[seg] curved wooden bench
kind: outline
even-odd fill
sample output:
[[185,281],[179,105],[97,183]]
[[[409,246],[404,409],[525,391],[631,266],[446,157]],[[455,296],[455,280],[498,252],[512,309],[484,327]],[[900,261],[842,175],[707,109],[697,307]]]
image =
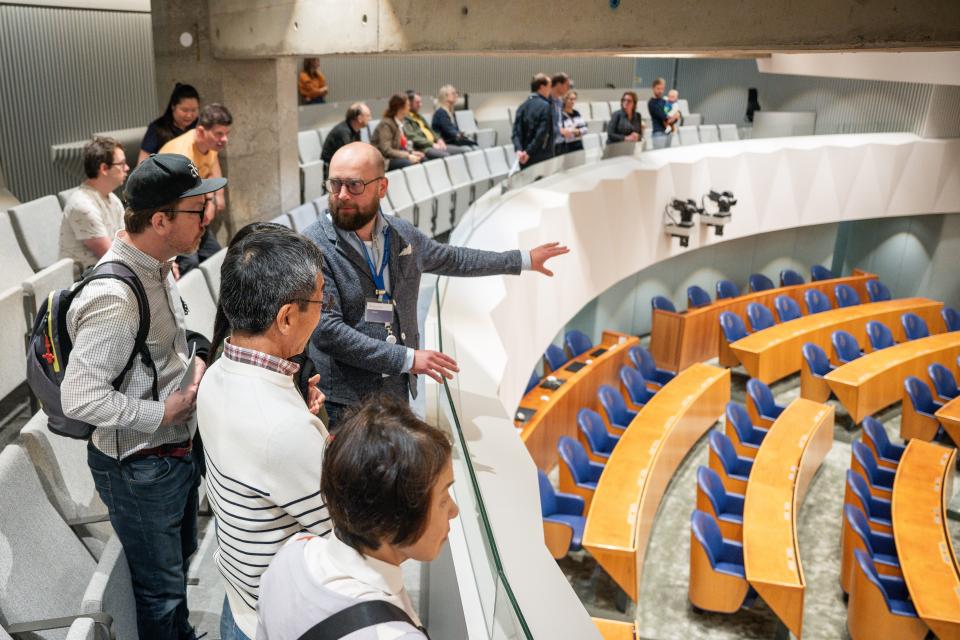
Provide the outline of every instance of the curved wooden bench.
[[899,464],[894,483],[892,506],[893,532],[903,575],[918,615],[941,639],[960,639],[960,570],[947,525],[946,505],[952,495],[951,486],[957,450],[914,439],[908,444]]
[[960,332],[939,334],[899,344],[892,347],[865,355],[836,369],[825,376],[827,383],[848,412],[855,423],[859,423],[866,417],[887,406],[901,401],[903,394],[903,381],[910,374],[926,380],[928,365],[934,362],[955,362],[960,352]]
[[805,581],[801,562],[796,523],[798,513],[810,482],[833,444],[834,408],[830,406],[799,398],[792,402],[773,424],[758,451],[746,490],[743,521],[744,566],[747,580],[793,634],[800,639],[802,632]]
[[866,323],[871,320],[879,321],[890,328],[898,342],[906,341],[900,319],[901,314],[909,312],[914,312],[926,321],[931,331],[940,334],[943,330],[943,322],[939,315],[944,303],[926,298],[905,298],[875,303],[868,303],[805,316],[755,333],[731,344],[730,348],[751,376],[769,384],[800,371],[803,359],[801,350],[804,343],[811,342],[821,347],[827,354],[831,354],[831,336],[834,331],[841,329],[852,333],[867,350],[870,346],[866,336]]
[[[518,413],[534,410],[533,415],[524,422],[516,416],[514,424],[521,430],[521,437],[535,463],[541,469],[548,472],[558,463],[557,444],[560,437],[565,435],[577,439],[577,414],[582,407],[591,408],[597,406],[596,393],[601,384],[609,384],[619,388],[619,371],[622,366],[629,363],[629,348],[639,343],[639,338],[618,332],[604,331],[601,343],[567,363],[563,368],[551,374],[564,383],[555,390],[545,389],[539,385],[526,394],[520,404]],[[587,365],[575,372],[568,370],[573,362]],[[604,353],[597,356],[591,355],[604,348]]]
[[706,306],[690,309],[684,312],[672,312],[654,309],[652,313],[650,351],[659,367],[674,371],[679,371],[696,362],[702,362],[718,356],[721,366],[735,366],[737,362],[720,330],[719,317],[722,311],[731,311],[745,319],[748,303],[757,302],[767,307],[775,314],[774,301],[777,296],[786,295],[792,298],[804,309],[803,295],[807,290],[816,289],[825,294],[835,307],[834,287],[838,284],[845,284],[854,288],[862,300],[869,300],[866,289],[866,282],[878,276],[854,269],[854,276],[811,282],[800,285],[776,288],[759,292],[750,292],[737,297],[718,300]]
[[955,444],[960,443],[960,396],[948,402],[940,409],[935,414],[939,422]]
[[641,410],[625,432],[609,459],[599,481],[588,515],[582,544],[630,597],[637,601],[646,547],[663,493],[681,462],[697,441],[716,423],[730,397],[730,371],[698,363],[684,370],[662,388]]

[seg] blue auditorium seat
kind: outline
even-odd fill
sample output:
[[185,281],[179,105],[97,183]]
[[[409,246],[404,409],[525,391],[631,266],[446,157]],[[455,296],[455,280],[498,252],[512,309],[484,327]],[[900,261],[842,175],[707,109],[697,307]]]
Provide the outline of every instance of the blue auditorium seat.
[[780,295],[775,298],[774,305],[781,322],[787,322],[801,317],[802,313],[800,308],[796,301],[785,295]]
[[868,554],[858,550],[854,550],[853,584],[848,609],[848,631],[851,638],[874,638],[878,640],[896,639],[901,640],[920,640],[928,635],[928,626],[919,618],[910,600],[909,592],[905,582],[901,578],[879,574],[873,561]]
[[843,535],[844,543],[841,553],[841,585],[845,593],[849,592],[852,586],[855,556],[854,551],[860,551],[868,554],[875,563],[884,569],[884,573],[889,574],[893,572],[899,573],[900,565],[896,553],[893,536],[889,533],[872,531],[863,512],[854,505],[846,504],[843,508]]
[[697,285],[692,285],[687,288],[688,308],[693,308],[705,306],[711,304],[711,300],[708,291]]
[[837,284],[834,289],[835,296],[838,308],[849,307],[861,304],[859,295],[856,290],[849,286],[844,284]]
[[817,281],[835,278],[831,270],[819,264],[811,265],[810,271],[811,273],[811,281]]
[[745,493],[746,485],[753,463],[753,459],[738,455],[732,442],[726,435],[718,431],[714,430],[710,432],[708,440],[712,463],[710,465],[720,476],[726,489],[736,493]]
[[766,306],[755,302],[750,302],[747,307],[747,314],[751,325],[752,331],[756,332],[774,326],[775,322],[772,314]]
[[855,337],[845,330],[836,330],[831,335],[831,342],[838,362],[845,364],[862,356],[862,351]]
[[879,463],[885,463],[889,466],[896,466],[899,462],[905,449],[904,446],[895,444],[890,441],[886,431],[882,424],[872,416],[867,416],[863,421],[862,425],[863,429],[863,441],[872,449]]
[[892,490],[895,474],[893,470],[879,466],[872,452],[866,445],[859,441],[855,441],[851,443],[852,452],[851,469],[860,474],[867,482],[871,494],[878,497],[889,499]]
[[578,330],[571,330],[565,333],[564,342],[566,347],[570,354],[571,358],[575,358],[591,349],[593,346],[592,340],[585,334]]
[[942,404],[935,401],[929,387],[925,382],[914,376],[907,376],[904,381],[904,388],[907,395],[902,405],[901,424],[901,437],[906,440],[915,437],[930,441],[941,431],[939,421],[935,416],[936,411],[941,408]]
[[890,300],[892,299],[892,295],[888,287],[878,280],[867,280],[866,287],[871,302],[878,302]]
[[802,373],[801,380],[801,393],[804,398],[824,403],[832,393],[824,377],[834,369],[825,352],[816,343],[806,342],[801,349],[801,353],[813,378],[808,378]]
[[717,299],[730,298],[738,297],[740,293],[738,286],[730,280],[720,280],[716,282],[716,295]]
[[642,374],[636,369],[632,367],[624,365],[620,370],[619,377],[630,398],[631,403],[635,406],[640,406],[644,405],[654,396],[655,392],[648,390],[646,381]]
[[605,465],[590,461],[582,444],[576,440],[567,436],[560,436],[557,446],[561,462],[560,467],[561,488],[567,487],[581,497],[589,504]]
[[772,394],[768,386],[757,378],[751,378],[746,385],[748,400],[748,412],[752,409],[755,414],[750,416],[752,421],[764,427],[764,422],[772,422],[776,420],[786,407],[776,404]]
[[928,373],[933,383],[935,392],[939,398],[945,402],[957,397],[960,393],[956,380],[951,371],[940,363],[933,363],[928,366]]
[[651,302],[652,308],[672,312],[676,312],[675,306],[670,299],[660,295],[652,297]]
[[525,395],[528,393],[540,383],[540,377],[536,369],[534,369],[529,380],[523,395]]
[[728,434],[732,432],[735,436],[732,441],[738,454],[746,457],[753,458],[767,433],[766,429],[755,427],[752,422],[746,409],[741,405],[733,401],[726,403],[725,415],[726,423],[732,427],[726,430]]
[[[701,493],[706,499],[703,510],[712,515],[718,522],[721,528],[733,532],[742,527],[743,519],[744,495],[727,491],[724,487],[720,477],[715,471],[705,466],[699,466],[697,470],[697,484]],[[734,536],[724,536],[732,539],[739,539],[740,535]],[[698,507],[700,507],[702,501],[698,500]]]
[[905,335],[907,340],[912,340],[924,338],[929,336],[929,330],[925,321],[919,316],[911,312],[901,315],[901,323],[904,329]]
[[598,397],[610,424],[614,427],[621,430],[625,430],[636,415],[636,412],[627,408],[626,403],[620,391],[608,385],[601,385],[598,391]]
[[581,548],[586,519],[584,515],[585,502],[581,497],[573,494],[559,493],[555,491],[544,471],[538,469],[539,489],[542,519],[546,522],[555,523],[570,529],[571,533],[569,546],[567,551],[575,551]]
[[657,368],[654,359],[647,349],[639,345],[635,345],[629,349],[629,357],[635,368],[640,371],[647,383],[658,387],[667,383],[675,377],[675,373],[665,370]]
[[735,313],[731,311],[722,311],[719,317],[720,326],[725,338],[729,344],[748,336],[747,331],[742,319]]
[[781,286],[792,286],[805,284],[805,280],[801,274],[791,269],[785,269],[780,272],[780,282]]
[[545,351],[544,356],[551,371],[556,371],[564,367],[568,361],[564,350],[560,347],[554,344],[550,344]]
[[742,544],[734,540],[725,538],[716,520],[709,513],[696,509],[691,516],[690,577],[688,595],[695,610],[723,613],[734,613],[757,596],[746,580]]
[[941,310],[941,315],[944,321],[947,333],[948,332],[960,331],[960,312],[950,307],[945,306]]
[[873,529],[888,532],[892,531],[892,506],[891,501],[873,496],[870,492],[869,487],[862,475],[848,468],[846,474],[847,485],[860,508],[866,515]]
[[749,275],[749,284],[750,290],[755,292],[768,290],[776,288],[773,281],[763,274],[757,273]]
[[825,294],[818,290],[814,289],[810,289],[804,292],[804,300],[808,310],[808,314],[813,314],[832,310],[831,303]]
[[745,574],[742,545],[732,541],[724,539],[716,522],[709,514],[699,510],[694,510],[691,519],[691,524],[695,537],[706,552],[712,567],[717,572],[744,578]]
[[866,323],[866,332],[871,345],[872,350],[875,351],[891,347],[896,345],[891,330],[884,324],[875,320],[871,320]]
[[619,441],[619,437],[610,435],[600,415],[592,410],[584,408],[578,412],[577,421],[578,427],[594,458],[604,459],[608,458]]

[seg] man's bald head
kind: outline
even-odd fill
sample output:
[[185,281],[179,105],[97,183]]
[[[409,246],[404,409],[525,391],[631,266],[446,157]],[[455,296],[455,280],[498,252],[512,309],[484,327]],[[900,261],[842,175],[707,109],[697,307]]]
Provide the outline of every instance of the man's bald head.
[[[335,225],[349,231],[355,231],[370,224],[380,208],[380,201],[386,194],[388,182],[384,175],[384,164],[383,157],[377,148],[365,142],[353,142],[340,148],[331,159],[327,180],[340,184],[340,189],[331,189],[329,196],[329,208]],[[347,183],[364,182],[362,192],[358,194],[350,194]]]
[[361,178],[365,181],[384,174],[384,164],[383,157],[377,148],[367,142],[353,142],[341,147],[331,158],[328,174],[330,178]]

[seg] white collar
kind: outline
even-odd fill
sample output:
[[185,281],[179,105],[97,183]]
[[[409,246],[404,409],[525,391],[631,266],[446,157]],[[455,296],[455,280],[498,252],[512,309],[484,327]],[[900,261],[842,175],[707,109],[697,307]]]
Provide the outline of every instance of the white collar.
[[[370,556],[364,556],[338,539],[334,533],[322,539],[326,542],[326,555],[329,562],[343,574],[351,577],[386,594],[397,596],[404,591],[402,571],[399,566],[387,563]],[[305,553],[308,564],[323,552],[319,549],[308,544]]]

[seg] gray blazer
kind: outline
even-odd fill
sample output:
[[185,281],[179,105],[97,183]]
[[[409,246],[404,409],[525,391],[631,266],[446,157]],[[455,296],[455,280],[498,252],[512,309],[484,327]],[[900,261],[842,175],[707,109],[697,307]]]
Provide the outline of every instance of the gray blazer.
[[333,309],[324,312],[308,346],[308,352],[321,376],[320,387],[331,403],[351,406],[370,393],[385,390],[406,399],[407,390],[416,395],[415,375],[400,374],[406,358],[406,348],[420,349],[417,306],[421,274],[425,272],[447,276],[480,276],[521,273],[522,261],[520,251],[492,252],[448,245],[434,241],[405,220],[392,216],[385,216],[391,243],[389,265],[391,294],[396,306],[393,332],[399,339],[398,345],[385,342],[387,333],[384,325],[364,322],[366,299],[375,297],[375,286],[366,261],[351,245],[341,239],[325,211],[316,222],[302,232],[318,245],[323,252],[325,288],[333,297]]

